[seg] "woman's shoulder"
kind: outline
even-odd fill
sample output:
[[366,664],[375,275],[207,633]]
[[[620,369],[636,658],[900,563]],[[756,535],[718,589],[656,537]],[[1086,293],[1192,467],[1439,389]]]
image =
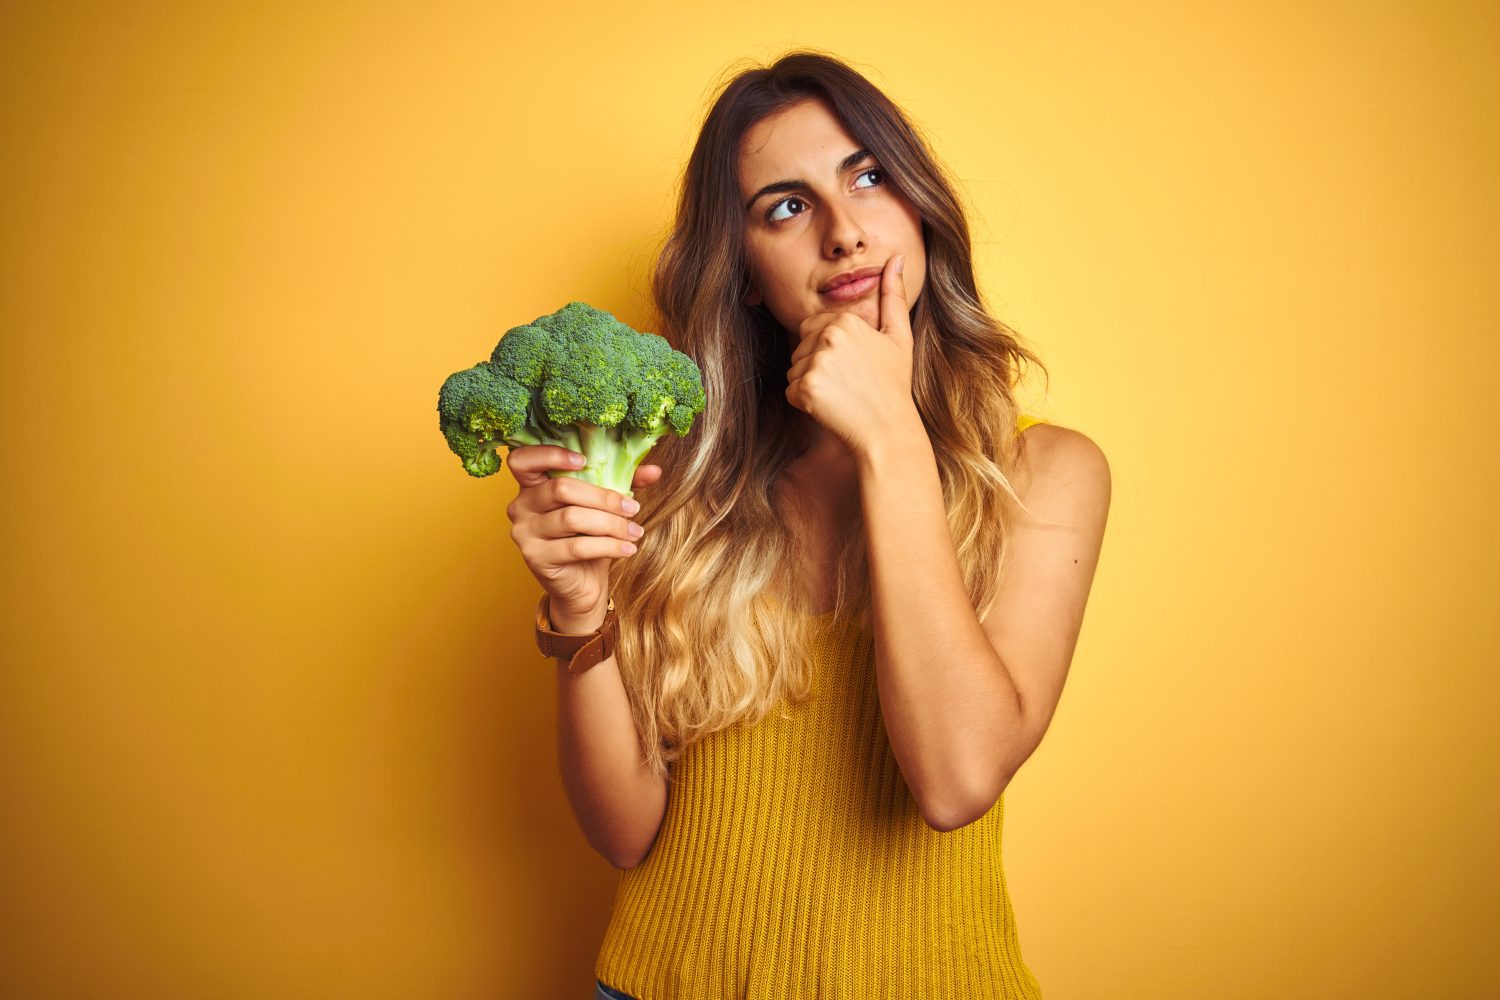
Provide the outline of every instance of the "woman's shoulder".
[[1099,444],[1082,431],[1041,418],[1029,417],[1023,413],[1019,430],[1025,433],[1026,446],[1022,459],[1024,467],[1022,479],[1028,483],[1035,477],[1073,482],[1086,488],[1109,493],[1110,474],[1107,458]]

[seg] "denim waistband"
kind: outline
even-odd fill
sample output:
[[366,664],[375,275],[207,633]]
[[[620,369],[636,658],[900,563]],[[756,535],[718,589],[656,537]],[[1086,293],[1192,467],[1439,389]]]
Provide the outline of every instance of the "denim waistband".
[[596,991],[594,996],[594,1000],[637,1000],[632,996],[622,991],[617,990],[603,983],[603,981],[596,979]]

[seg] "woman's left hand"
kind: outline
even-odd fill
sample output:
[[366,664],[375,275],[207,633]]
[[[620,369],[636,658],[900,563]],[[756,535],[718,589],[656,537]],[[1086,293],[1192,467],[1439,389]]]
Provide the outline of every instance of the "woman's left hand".
[[897,269],[903,257],[893,255],[881,272],[878,331],[856,313],[845,311],[816,313],[799,325],[799,343],[791,356],[786,399],[839,437],[854,456],[864,454],[870,446],[912,428],[923,428],[911,391],[913,343],[904,279]]

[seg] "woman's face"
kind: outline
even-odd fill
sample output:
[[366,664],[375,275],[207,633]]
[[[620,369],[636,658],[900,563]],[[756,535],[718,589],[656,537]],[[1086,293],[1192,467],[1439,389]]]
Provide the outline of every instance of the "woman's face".
[[[863,146],[848,134],[823,99],[809,98],[760,121],[747,132],[740,147],[739,176],[742,204],[748,204],[745,228],[752,289],[745,302],[753,306],[763,302],[779,323],[795,337],[802,321],[821,312],[851,311],[879,329],[879,274],[889,257],[904,253],[904,277],[908,303],[914,304],[925,283],[925,247],[917,208],[891,183],[872,155],[857,157]],[[826,291],[829,281],[847,272],[868,270],[877,276],[853,297],[837,298]]]

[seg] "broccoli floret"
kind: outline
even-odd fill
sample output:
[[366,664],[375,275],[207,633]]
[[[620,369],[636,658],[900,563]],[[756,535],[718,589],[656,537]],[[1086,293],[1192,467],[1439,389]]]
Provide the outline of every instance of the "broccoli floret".
[[475,477],[489,476],[502,467],[494,448],[510,440],[519,440],[530,431],[526,428],[529,393],[525,388],[501,374],[489,362],[482,362],[470,368],[453,373],[444,381],[439,394],[440,427],[452,451],[459,456],[468,472]]
[[700,370],[690,357],[671,348],[664,338],[632,329],[608,313],[578,301],[505,333],[487,361],[448,376],[439,393],[440,428],[452,449],[471,476],[489,476],[501,468],[496,448],[552,443],[583,454],[588,459],[581,470],[557,470],[549,474],[574,476],[631,497],[634,472],[657,441],[668,432],[685,437],[706,402]]

